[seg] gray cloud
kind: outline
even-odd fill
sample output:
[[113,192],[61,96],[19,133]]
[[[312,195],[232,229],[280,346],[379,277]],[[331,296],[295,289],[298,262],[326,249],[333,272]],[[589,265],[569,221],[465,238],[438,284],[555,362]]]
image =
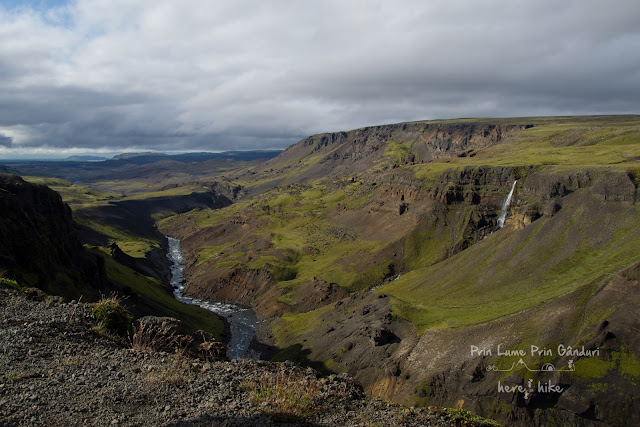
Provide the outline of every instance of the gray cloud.
[[12,138],[10,137],[5,136],[1,134],[0,135],[0,146],[5,147],[11,147],[12,143]]
[[[10,40],[0,44],[0,133],[11,139],[11,150],[100,149],[212,150],[284,147],[309,134],[390,122],[438,118],[572,114],[637,113],[640,109],[640,57],[634,53],[640,42],[640,4],[634,0],[556,2],[547,0],[533,2],[504,0],[477,2],[472,0],[372,2],[352,1],[302,2],[216,1],[130,1],[78,0],[61,9],[45,12],[0,10],[0,40]],[[9,147],[0,141],[0,158]]]

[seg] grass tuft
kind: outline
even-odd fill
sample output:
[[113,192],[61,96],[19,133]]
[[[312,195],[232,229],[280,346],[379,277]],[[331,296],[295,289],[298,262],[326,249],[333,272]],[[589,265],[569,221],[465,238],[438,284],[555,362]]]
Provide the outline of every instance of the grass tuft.
[[0,278],[0,287],[3,287],[11,289],[18,291],[22,291],[23,289],[18,283],[18,282],[14,280],[1,277]]
[[123,300],[112,294],[110,297],[104,297],[99,301],[92,305],[91,312],[99,323],[98,329],[108,334],[112,334],[118,337],[129,339],[133,333],[133,328],[131,316],[121,303]]

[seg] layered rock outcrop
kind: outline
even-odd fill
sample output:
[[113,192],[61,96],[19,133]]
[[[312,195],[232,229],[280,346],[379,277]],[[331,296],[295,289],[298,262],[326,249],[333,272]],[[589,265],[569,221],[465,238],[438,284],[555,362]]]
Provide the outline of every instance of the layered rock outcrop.
[[28,183],[18,176],[0,174],[0,210],[2,218],[0,225],[0,271],[3,276],[12,278],[28,285],[38,287],[49,292],[74,298],[98,296],[100,290],[105,291],[108,287],[103,262],[101,258],[84,250],[77,233],[76,226],[72,219],[71,210],[62,200],[59,194],[45,186]]

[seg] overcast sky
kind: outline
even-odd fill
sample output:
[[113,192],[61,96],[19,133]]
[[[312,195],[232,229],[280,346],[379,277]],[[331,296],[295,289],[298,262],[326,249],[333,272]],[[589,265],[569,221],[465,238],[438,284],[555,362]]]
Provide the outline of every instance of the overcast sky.
[[225,0],[44,0],[22,1],[0,0],[0,158],[30,155],[61,155],[149,150],[211,150],[283,148],[313,133],[419,119],[640,112],[640,2],[636,0],[501,0],[331,1]]

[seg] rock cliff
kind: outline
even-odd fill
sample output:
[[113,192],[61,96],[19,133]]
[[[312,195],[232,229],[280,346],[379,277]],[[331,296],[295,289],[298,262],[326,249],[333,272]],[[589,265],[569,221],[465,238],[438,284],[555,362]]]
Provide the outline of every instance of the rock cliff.
[[78,298],[83,295],[90,298],[99,296],[100,291],[108,291],[109,287],[104,271],[104,264],[101,258],[84,250],[78,236],[76,226],[72,219],[71,211],[58,194],[45,186],[27,183],[18,176],[0,174],[0,208],[2,219],[0,226],[0,270],[3,276],[12,278],[28,285],[38,287],[49,292],[73,298]]

